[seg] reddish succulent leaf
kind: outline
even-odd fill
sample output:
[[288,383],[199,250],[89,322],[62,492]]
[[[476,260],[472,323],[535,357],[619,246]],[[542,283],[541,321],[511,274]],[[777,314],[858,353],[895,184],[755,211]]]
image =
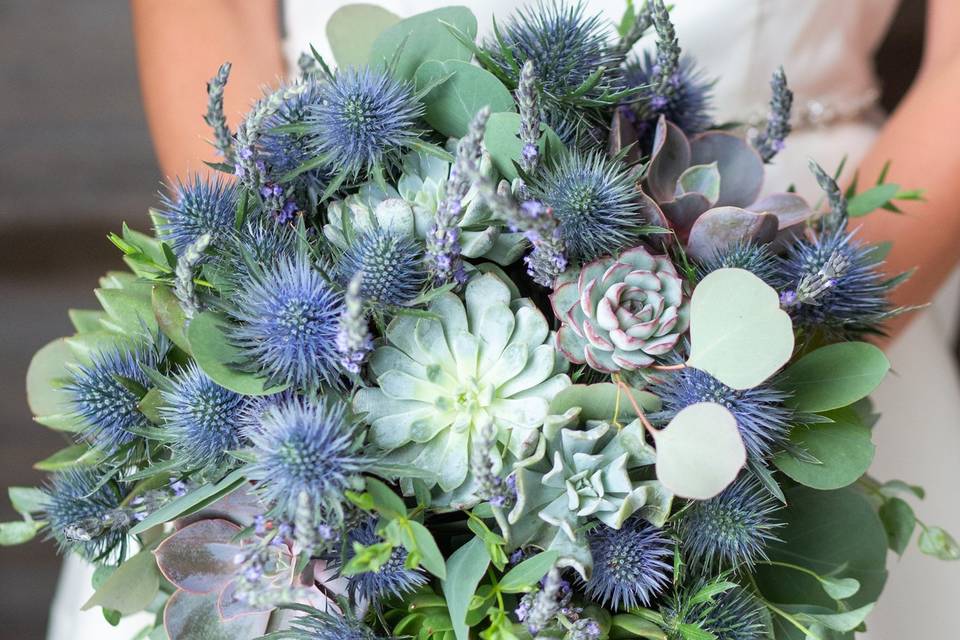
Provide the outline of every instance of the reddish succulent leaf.
[[241,547],[232,540],[240,530],[238,526],[225,520],[215,519],[196,522],[175,532],[160,544],[155,551],[159,568],[167,579],[181,589],[194,593],[204,593],[219,592],[236,573],[234,558]]
[[776,216],[769,214],[761,214],[734,207],[718,207],[708,211],[698,218],[691,230],[687,244],[687,254],[692,257],[701,260],[711,257],[719,250],[728,248],[741,241],[750,240],[762,243],[772,241],[777,232],[778,222]]
[[661,116],[655,132],[652,152],[646,178],[649,193],[658,202],[668,202],[674,199],[678,177],[691,165],[691,150],[689,142],[683,132],[675,125],[667,121]]
[[260,637],[265,633],[270,616],[269,612],[241,616],[226,620],[220,617],[218,606],[219,593],[195,594],[181,590],[174,593],[167,602],[164,612],[164,626],[170,640],[249,640]]
[[761,213],[769,213],[774,215],[778,218],[780,230],[805,222],[813,215],[813,211],[805,199],[795,193],[772,193],[761,198],[746,208],[751,211]]
[[271,612],[274,607],[266,606],[257,607],[250,605],[243,601],[235,597],[237,584],[237,580],[231,580],[220,593],[217,603],[217,608],[220,616],[223,620],[228,621],[238,617],[244,616],[257,615]]
[[764,175],[764,164],[757,151],[742,139],[729,133],[712,131],[694,137],[690,142],[691,156],[690,164],[709,164],[715,161],[720,175],[720,194],[716,206],[728,206],[745,207],[753,203],[757,198],[763,185]]
[[665,216],[669,219],[671,228],[673,228],[681,242],[685,242],[696,220],[705,212],[710,209],[710,201],[700,193],[688,193],[681,196],[674,201],[663,203],[662,210]]

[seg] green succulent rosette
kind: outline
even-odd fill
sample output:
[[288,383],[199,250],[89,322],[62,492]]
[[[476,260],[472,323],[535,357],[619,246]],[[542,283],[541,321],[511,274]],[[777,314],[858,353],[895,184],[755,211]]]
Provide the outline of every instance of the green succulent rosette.
[[604,257],[589,263],[578,269],[571,269],[558,276],[551,299],[555,315],[562,321],[557,343],[560,352],[574,364],[587,364],[598,372],[613,373],[623,370],[633,371],[653,365],[657,357],[670,353],[689,326],[689,304],[683,290],[683,281],[667,255],[651,255],[644,247],[635,247],[615,257]]
[[637,419],[623,427],[600,421],[589,421],[580,425],[580,407],[573,407],[561,415],[551,415],[544,422],[541,438],[532,453],[517,462],[515,472],[517,501],[507,516],[510,545],[517,547],[531,544],[544,548],[558,551],[561,565],[573,567],[587,580],[591,574],[592,561],[585,537],[585,526],[594,521],[618,530],[633,514],[638,513],[657,526],[662,526],[670,512],[672,494],[655,479],[652,472],[643,475],[640,470],[655,464],[655,450],[645,442],[643,425]]
[[354,399],[355,410],[366,414],[371,444],[385,451],[386,460],[411,465],[430,475],[427,482],[442,493],[438,501],[460,507],[476,501],[470,463],[473,436],[493,424],[501,447],[493,447],[494,471],[499,472],[506,457],[514,458],[534,445],[552,398],[571,384],[562,359],[556,356],[546,318],[528,299],[515,299],[509,287],[492,273],[474,277],[466,286],[463,299],[448,291],[432,300],[426,317],[398,316],[388,325],[384,342],[372,353],[369,366],[377,386],[359,390]]

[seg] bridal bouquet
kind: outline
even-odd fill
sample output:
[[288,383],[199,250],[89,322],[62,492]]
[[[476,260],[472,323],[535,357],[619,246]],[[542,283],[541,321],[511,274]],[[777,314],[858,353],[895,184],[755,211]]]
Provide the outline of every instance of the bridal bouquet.
[[[36,465],[52,474],[43,488],[10,488],[10,497],[24,520],[0,525],[6,545],[43,533],[97,566],[91,600],[111,623],[142,610],[151,613],[137,639],[208,640],[264,637],[320,640],[427,639],[841,639],[860,631],[884,584],[888,550],[901,554],[917,529],[921,551],[949,560],[960,552],[948,534],[917,519],[907,499],[924,497],[917,486],[870,478],[874,415],[867,397],[889,370],[883,353],[867,341],[896,312],[886,297],[902,278],[880,273],[886,246],[861,243],[854,218],[918,195],[886,182],[842,192],[831,175],[812,165],[825,197],[813,207],[792,191],[761,195],[765,173],[790,131],[791,94],[782,71],[774,75],[768,123],[755,132],[713,123],[710,83],[680,49],[663,1],[651,0],[637,11],[630,5],[615,35],[580,5],[546,2],[522,9],[478,41],[476,18],[464,7],[443,8],[404,19],[362,3],[337,10],[328,30],[338,69],[314,54],[302,57],[300,75],[264,96],[233,132],[222,114],[229,64],[210,82],[208,120],[221,159],[211,177],[188,176],[170,186],[152,217],[155,236],[128,229],[111,236],[129,270],[106,273],[95,292],[102,309],[69,312],[77,333],[41,348],[27,372],[28,398],[38,423],[63,433],[71,444]],[[646,56],[628,53],[650,31]]]

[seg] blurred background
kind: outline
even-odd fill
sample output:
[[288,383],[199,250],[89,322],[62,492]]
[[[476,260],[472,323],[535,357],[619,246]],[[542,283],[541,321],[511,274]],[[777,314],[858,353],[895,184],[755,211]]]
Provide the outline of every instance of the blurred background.
[[[65,445],[60,435],[33,423],[24,399],[24,375],[32,353],[50,340],[72,332],[65,310],[71,307],[93,307],[95,279],[108,269],[123,267],[117,252],[105,236],[126,220],[132,227],[147,230],[146,208],[154,204],[161,177],[153,156],[140,101],[128,6],[123,0],[0,0],[0,285],[0,487],[37,484],[43,476],[30,465]],[[36,540],[24,546],[0,549],[0,639],[42,639],[59,565],[53,545]],[[919,63],[923,36],[924,0],[904,0],[891,30],[876,59],[883,86],[883,106],[892,109],[907,88]],[[4,495],[0,500],[0,521],[16,518]]]

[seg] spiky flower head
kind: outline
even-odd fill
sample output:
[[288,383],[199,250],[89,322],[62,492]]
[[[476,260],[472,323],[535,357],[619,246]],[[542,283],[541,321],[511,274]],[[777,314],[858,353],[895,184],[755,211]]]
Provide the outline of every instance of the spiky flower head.
[[306,255],[298,254],[291,258],[284,258],[251,273],[227,306],[227,312],[237,323],[228,329],[232,341],[256,370],[266,375],[272,383],[290,384],[312,390],[322,384],[337,385],[340,377],[339,358],[336,346],[337,322],[342,306],[342,295],[334,289],[313,266]]
[[685,559],[693,565],[713,569],[750,567],[757,561],[766,557],[766,546],[777,539],[774,531],[783,524],[775,518],[780,505],[752,474],[745,473],[716,497],[703,501],[695,501],[683,512],[678,524],[678,534]]
[[632,517],[619,530],[600,524],[589,531],[588,539],[593,562],[593,573],[584,586],[586,594],[592,599],[615,610],[623,610],[649,605],[652,599],[664,590],[669,583],[672,569],[673,544],[662,530],[637,517]]
[[51,535],[57,542],[61,551],[74,551],[89,561],[103,560],[125,542],[127,531],[132,524],[129,514],[119,507],[128,489],[125,483],[112,480],[104,482],[93,468],[72,467],[52,475],[45,491],[44,511]]
[[413,236],[399,234],[389,229],[377,228],[364,233],[355,239],[340,259],[337,268],[338,278],[344,286],[357,274],[362,274],[360,293],[364,300],[387,305],[402,306],[411,302],[420,292],[428,276],[423,264],[423,245]]
[[793,412],[785,406],[786,393],[769,384],[762,384],[753,388],[742,390],[732,389],[704,371],[687,367],[665,378],[655,389],[655,393],[662,398],[663,410],[653,417],[667,423],[683,409],[693,404],[704,402],[716,403],[728,409],[734,417],[748,454],[754,461],[762,461],[787,440],[792,423]]
[[320,85],[319,101],[309,107],[306,122],[310,128],[308,133],[310,153],[321,158],[324,165],[337,174],[339,180],[356,179],[379,169],[399,164],[401,152],[416,143],[419,138],[416,122],[425,111],[411,83],[395,79],[385,70],[375,70],[368,67],[338,69],[333,76]]
[[229,295],[241,287],[247,279],[251,278],[258,265],[268,266],[277,264],[280,260],[293,258],[298,244],[297,233],[291,225],[276,224],[274,220],[264,217],[247,221],[243,226],[221,242],[206,268],[213,270],[218,285],[224,295]]
[[[288,96],[270,116],[266,118],[262,126],[263,134],[258,138],[259,157],[264,163],[266,179],[272,183],[280,183],[283,177],[314,157],[310,143],[312,139],[306,133],[283,130],[285,126],[302,124],[314,107],[321,105],[323,100],[322,81],[314,77],[307,77],[300,80],[304,85],[304,91]],[[287,186],[296,205],[301,210],[313,210],[331,178],[330,169],[320,166],[298,174]]]
[[551,165],[543,168],[529,186],[531,198],[551,207],[559,223],[559,228],[569,257],[582,263],[638,245],[639,229],[644,222],[636,195],[634,180],[623,163],[609,159],[602,153],[573,151]]
[[891,307],[887,296],[901,278],[887,279],[880,271],[873,247],[858,242],[852,233],[842,228],[822,233],[812,239],[796,238],[779,264],[782,278],[781,300],[796,324],[810,331],[822,331],[831,337],[856,338],[865,334],[882,333],[882,323],[900,311]]
[[[585,110],[604,104],[604,100],[622,89],[622,82],[617,72],[623,60],[622,54],[615,46],[611,46],[609,25],[601,15],[586,15],[586,3],[561,0],[541,0],[518,10],[501,30],[502,45],[494,39],[486,43],[484,48],[491,55],[499,75],[507,79],[512,87],[519,87],[522,68],[527,61],[532,62],[537,75],[545,120],[566,143],[572,142],[584,126]],[[602,76],[592,78],[603,67]]]
[[709,79],[691,56],[682,56],[672,77],[668,80],[672,89],[664,95],[657,94],[652,84],[658,74],[658,63],[655,53],[648,51],[627,63],[624,74],[627,86],[645,88],[632,104],[634,113],[646,123],[651,132],[658,116],[663,115],[689,135],[709,129],[713,123],[711,113],[713,80]]
[[[735,586],[709,599],[694,598],[708,584],[702,579],[689,586],[684,587],[670,597],[661,611],[668,623],[675,629],[684,624],[708,633],[717,640],[764,640],[770,637],[764,619],[763,605],[752,595],[741,587]],[[678,631],[668,633],[669,640],[683,640],[689,636]]]
[[[398,598],[413,591],[427,582],[426,576],[419,570],[406,568],[404,564],[407,558],[407,551],[402,547],[395,547],[387,561],[376,570],[353,575],[348,578],[348,591],[357,603],[363,601],[377,603],[388,598]],[[354,556],[353,544],[357,543],[366,546],[384,542],[376,532],[377,520],[371,519],[349,529],[345,560],[349,562]]]
[[257,489],[276,515],[287,520],[295,519],[301,493],[306,493],[313,505],[319,519],[334,527],[343,520],[344,491],[362,489],[361,473],[370,468],[371,462],[359,454],[356,424],[344,402],[332,395],[314,400],[289,398],[265,409],[257,427],[247,430],[246,435],[252,442],[255,461],[248,468],[248,478],[257,482]]
[[710,256],[699,263],[698,274],[701,279],[713,271],[723,268],[739,268],[749,271],[771,286],[775,286],[779,278],[779,266],[775,254],[770,250],[769,245],[746,241],[741,241],[729,247],[718,249]]
[[136,438],[135,430],[150,427],[150,422],[137,406],[151,384],[141,365],[154,366],[158,363],[155,353],[144,347],[131,348],[117,345],[107,348],[92,355],[89,363],[78,365],[65,389],[71,400],[74,410],[85,426],[81,437],[107,453],[113,453]]
[[164,403],[160,410],[167,431],[172,438],[170,445],[174,453],[173,458],[181,462],[184,468],[191,469],[220,465],[227,460],[227,451],[241,447],[242,439],[238,424],[245,409],[246,398],[215,383],[193,360],[172,379],[169,389],[160,391]]
[[178,179],[168,192],[161,195],[161,207],[157,224],[158,237],[170,243],[175,254],[180,255],[201,236],[209,233],[214,240],[222,238],[233,229],[236,212],[238,193],[236,187],[219,176],[207,179],[195,174],[182,181]]
[[284,637],[291,638],[291,640],[387,640],[376,634],[361,621],[350,615],[334,615],[314,609],[309,615],[299,617],[290,622],[291,630],[285,633]]

